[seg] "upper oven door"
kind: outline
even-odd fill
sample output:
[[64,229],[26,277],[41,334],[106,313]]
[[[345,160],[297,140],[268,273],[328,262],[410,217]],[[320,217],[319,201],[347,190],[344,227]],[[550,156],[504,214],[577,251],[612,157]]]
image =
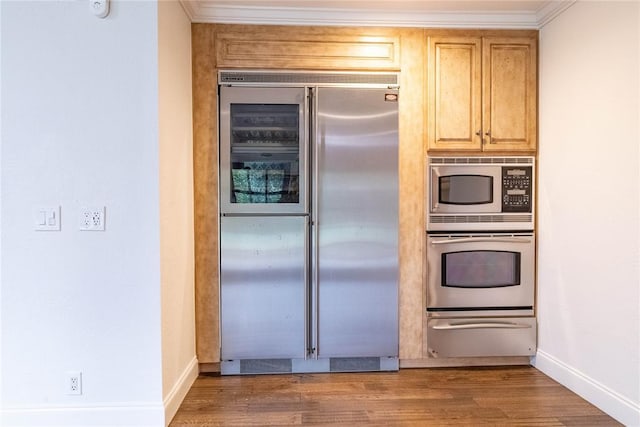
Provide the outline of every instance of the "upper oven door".
[[429,182],[430,195],[429,210],[431,214],[455,214],[500,213],[502,208],[501,191],[501,168],[497,166],[464,165],[458,166],[440,166],[430,165]]
[[502,234],[440,235],[427,235],[427,264],[428,274],[427,307],[429,313],[450,313],[456,311],[498,311],[504,314],[532,314],[533,310],[535,286],[535,236],[531,233]]

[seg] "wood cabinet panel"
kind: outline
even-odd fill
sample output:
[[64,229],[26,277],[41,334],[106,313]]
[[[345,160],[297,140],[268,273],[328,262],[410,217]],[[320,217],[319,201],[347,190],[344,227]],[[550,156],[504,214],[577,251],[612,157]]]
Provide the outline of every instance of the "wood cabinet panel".
[[389,30],[371,31],[361,30],[359,34],[351,31],[327,28],[323,29],[300,27],[246,27],[244,32],[219,30],[216,40],[216,59],[219,68],[311,69],[374,70],[396,70],[400,69],[399,46],[399,36],[391,34],[380,34],[380,32],[389,33]]
[[535,151],[537,142],[537,64],[536,38],[530,37],[464,37],[445,36],[429,38],[428,93],[428,128],[427,145],[429,150],[446,151],[501,151],[506,152]]
[[218,236],[218,225],[217,214],[218,210],[217,155],[217,137],[216,133],[217,123],[215,59],[211,54],[214,42],[214,26],[206,24],[193,24],[192,28],[193,106],[194,207],[195,249],[196,352],[202,371],[207,370],[206,365],[220,361],[218,325],[219,321]]
[[400,359],[413,359],[422,357],[423,317],[425,310],[423,281],[424,229],[424,205],[423,201],[424,187],[423,173],[425,153],[423,141],[424,129],[425,77],[423,71],[426,63],[424,34],[422,30],[407,30],[401,32],[401,70],[399,116],[399,301],[399,351]]
[[536,106],[536,84],[537,80],[535,40],[527,38],[484,38],[483,43],[484,72],[483,84],[484,102],[483,123],[482,127],[485,133],[485,150],[535,150],[536,146],[537,115]]
[[429,147],[433,149],[455,150],[460,149],[480,149],[482,137],[478,134],[481,129],[481,46],[480,39],[474,38],[453,38],[431,38],[429,42],[429,55],[432,66],[428,77],[429,83],[428,87],[429,99],[428,112],[429,134]]

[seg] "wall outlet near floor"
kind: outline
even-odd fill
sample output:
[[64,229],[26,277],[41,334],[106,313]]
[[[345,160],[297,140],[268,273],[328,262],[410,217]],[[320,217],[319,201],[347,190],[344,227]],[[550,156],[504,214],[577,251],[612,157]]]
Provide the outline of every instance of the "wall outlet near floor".
[[66,394],[71,395],[82,395],[82,373],[78,371],[70,371],[66,373]]
[[81,207],[79,213],[79,229],[82,231],[105,231],[105,206],[92,206],[90,207]]

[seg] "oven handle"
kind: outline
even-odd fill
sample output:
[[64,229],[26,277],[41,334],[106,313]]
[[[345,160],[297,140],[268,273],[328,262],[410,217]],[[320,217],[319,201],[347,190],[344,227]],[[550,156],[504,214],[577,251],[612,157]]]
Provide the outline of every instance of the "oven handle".
[[503,238],[497,237],[470,237],[468,238],[462,238],[443,240],[435,240],[430,243],[433,245],[456,244],[457,243],[473,243],[477,242],[484,243],[531,243],[531,239],[526,238],[512,237]]
[[498,329],[526,329],[531,328],[531,325],[525,324],[514,323],[506,322],[486,322],[482,323],[463,323],[451,324],[449,323],[440,325],[436,325],[432,327],[432,329],[439,330],[449,330],[472,329],[491,329],[489,328]]

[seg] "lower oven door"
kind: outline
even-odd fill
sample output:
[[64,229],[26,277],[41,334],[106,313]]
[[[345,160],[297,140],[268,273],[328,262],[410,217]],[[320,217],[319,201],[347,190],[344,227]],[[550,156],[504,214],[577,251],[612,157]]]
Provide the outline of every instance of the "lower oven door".
[[533,315],[535,284],[535,238],[532,232],[520,233],[427,235],[427,241],[427,310],[430,316],[455,316],[455,312],[464,312],[467,316],[480,315]]
[[429,357],[435,358],[444,357],[484,357],[507,356],[531,356],[535,354],[536,348],[536,322],[534,317],[516,318],[462,318],[428,319],[427,344]]

